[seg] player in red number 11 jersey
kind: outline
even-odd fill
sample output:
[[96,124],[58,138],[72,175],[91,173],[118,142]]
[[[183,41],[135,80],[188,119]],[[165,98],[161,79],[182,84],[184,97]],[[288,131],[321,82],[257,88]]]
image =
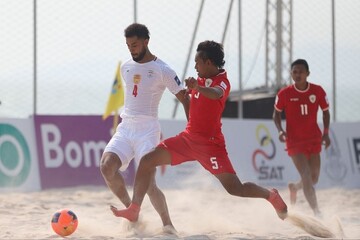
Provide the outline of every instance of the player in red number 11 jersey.
[[[279,141],[286,142],[286,146],[288,154],[292,159],[302,179],[297,183],[289,183],[291,205],[296,203],[296,194],[299,189],[303,188],[304,194],[315,215],[320,214],[317,202],[314,186],[318,181],[320,170],[320,160],[321,144],[324,144],[326,148],[330,145],[330,141],[328,133],[330,121],[329,104],[325,92],[321,86],[308,82],[306,78],[310,75],[308,63],[302,59],[298,59],[291,64],[291,74],[294,84],[286,87],[280,90],[277,95],[274,107],[273,119],[279,132]],[[317,115],[319,107],[323,110],[323,122],[324,128],[322,133],[317,123]],[[285,110],[286,124],[286,131],[283,130],[281,122],[281,112]]]

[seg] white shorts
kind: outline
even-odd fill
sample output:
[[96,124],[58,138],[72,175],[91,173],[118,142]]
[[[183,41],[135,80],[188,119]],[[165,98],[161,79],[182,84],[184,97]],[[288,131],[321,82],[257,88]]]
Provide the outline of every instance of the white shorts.
[[120,171],[125,171],[130,163],[134,158],[137,169],[137,167],[142,156],[149,152],[153,149],[159,144],[161,131],[160,124],[158,120],[153,118],[124,118],[121,123],[117,127],[116,132],[111,139],[105,148],[104,152],[111,152],[116,154],[120,159],[123,165],[120,167]]

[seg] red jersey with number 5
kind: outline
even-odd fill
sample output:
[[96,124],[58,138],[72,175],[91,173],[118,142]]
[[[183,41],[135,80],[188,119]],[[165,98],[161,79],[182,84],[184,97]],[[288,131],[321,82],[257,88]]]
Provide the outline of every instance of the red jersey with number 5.
[[322,87],[316,84],[308,83],[308,86],[306,90],[299,90],[293,85],[284,88],[279,91],[276,98],[274,108],[280,112],[285,111],[287,139],[288,144],[301,143],[305,143],[306,141],[318,139],[321,141],[322,134],[317,122],[317,115],[319,107],[324,111],[329,110],[329,105],[326,94]]
[[186,130],[192,134],[200,135],[204,137],[214,137],[218,138],[223,139],[223,135],[221,129],[221,121],[222,113],[224,109],[226,100],[229,94],[230,90],[230,84],[227,78],[227,74],[225,70],[221,69],[219,74],[211,78],[206,78],[208,79],[198,77],[197,81],[199,86],[214,87],[220,87],[223,91],[223,96],[219,99],[214,100],[206,97],[196,91],[192,90],[191,94],[189,120]]

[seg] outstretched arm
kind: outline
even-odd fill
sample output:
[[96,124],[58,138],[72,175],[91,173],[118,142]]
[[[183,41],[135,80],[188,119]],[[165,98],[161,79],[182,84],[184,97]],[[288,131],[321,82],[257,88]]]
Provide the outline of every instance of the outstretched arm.
[[182,103],[186,116],[187,120],[189,120],[189,96],[186,90],[185,89],[180,91],[174,96],[176,96],[178,100]]

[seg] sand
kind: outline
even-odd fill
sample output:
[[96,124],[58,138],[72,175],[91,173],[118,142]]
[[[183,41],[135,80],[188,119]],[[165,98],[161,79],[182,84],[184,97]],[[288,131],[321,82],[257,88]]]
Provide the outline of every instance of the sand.
[[[113,216],[109,209],[109,205],[122,206],[110,191],[105,187],[88,187],[81,187],[49,190],[37,192],[17,193],[0,193],[0,239],[63,239],[52,231],[50,221],[53,214],[57,209],[68,208],[75,212],[79,220],[78,230],[66,239],[185,239],[189,240],[196,239],[321,239],[309,234],[289,221],[283,221],[278,218],[270,204],[262,199],[254,199],[240,198],[228,195],[223,189],[219,188],[204,187],[200,189],[196,188],[189,188],[178,190],[163,189],[168,201],[169,209],[174,224],[178,232],[178,236],[162,234],[160,218],[153,209],[147,197],[142,208],[141,220],[142,228],[130,229],[127,221]],[[332,189],[317,190],[319,203],[323,216],[321,222],[334,233],[334,238],[355,239],[360,239],[360,189],[344,189],[334,188]],[[299,192],[297,206],[289,206],[289,212],[309,216],[313,216],[302,194]],[[279,189],[286,201],[289,202],[289,195],[287,189]],[[342,234],[339,224],[343,230]]]

